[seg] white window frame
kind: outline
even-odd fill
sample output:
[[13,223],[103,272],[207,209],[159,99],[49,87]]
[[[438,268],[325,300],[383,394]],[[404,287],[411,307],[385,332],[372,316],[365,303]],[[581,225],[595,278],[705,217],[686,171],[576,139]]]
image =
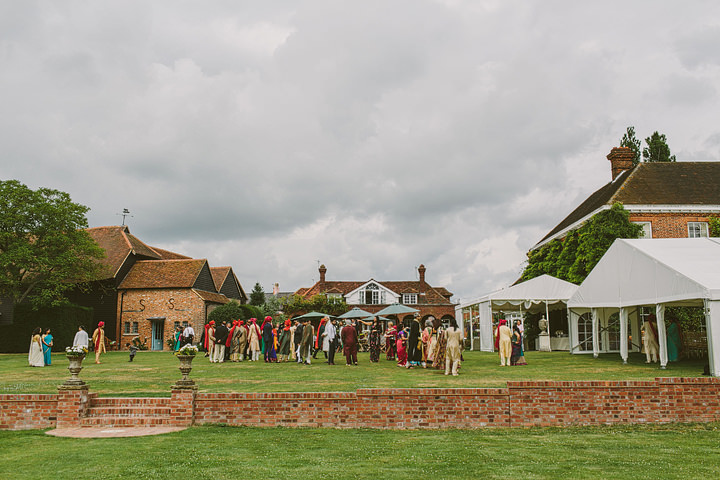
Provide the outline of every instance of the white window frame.
[[406,305],[410,305],[417,304],[418,302],[418,294],[414,293],[404,293],[403,296],[402,303]]
[[[381,296],[381,292],[379,286],[373,283],[369,283],[363,291],[362,299],[364,304],[373,305],[381,304],[381,297],[384,297],[384,295]],[[368,303],[368,293],[370,297],[370,301]]]
[[648,221],[634,221],[630,223],[632,223],[637,224],[643,227],[643,236],[639,237],[640,238],[651,239],[652,237],[652,222]]
[[708,222],[687,222],[688,234],[688,238],[705,238],[709,237],[709,233]]

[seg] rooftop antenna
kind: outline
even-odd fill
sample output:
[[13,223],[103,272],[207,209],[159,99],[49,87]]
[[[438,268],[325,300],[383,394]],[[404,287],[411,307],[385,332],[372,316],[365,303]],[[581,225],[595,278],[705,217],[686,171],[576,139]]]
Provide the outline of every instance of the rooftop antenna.
[[122,213],[115,214],[117,215],[121,215],[123,218],[122,222],[122,226],[124,226],[126,217],[128,216],[132,218],[134,216],[132,216],[127,208],[124,208]]

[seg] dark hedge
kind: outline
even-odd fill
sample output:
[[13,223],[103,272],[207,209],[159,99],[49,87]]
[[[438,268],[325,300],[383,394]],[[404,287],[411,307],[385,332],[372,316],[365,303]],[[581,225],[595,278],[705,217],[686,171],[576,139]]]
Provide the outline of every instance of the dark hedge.
[[80,325],[84,325],[86,330],[91,336],[93,309],[74,305],[44,308],[33,310],[28,304],[15,306],[13,324],[0,326],[0,352],[7,353],[24,353],[28,351],[33,330],[37,327],[42,328],[44,334],[45,329],[50,328],[53,336],[53,352],[64,351],[65,347],[72,345],[73,339]]

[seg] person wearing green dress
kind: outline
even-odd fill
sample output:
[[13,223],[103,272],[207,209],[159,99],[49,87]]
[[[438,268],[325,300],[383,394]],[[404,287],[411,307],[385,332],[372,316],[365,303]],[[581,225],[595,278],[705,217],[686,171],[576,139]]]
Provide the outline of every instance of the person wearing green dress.
[[677,322],[677,319],[670,317],[667,329],[667,347],[668,361],[674,362],[679,360],[682,350],[682,332]]

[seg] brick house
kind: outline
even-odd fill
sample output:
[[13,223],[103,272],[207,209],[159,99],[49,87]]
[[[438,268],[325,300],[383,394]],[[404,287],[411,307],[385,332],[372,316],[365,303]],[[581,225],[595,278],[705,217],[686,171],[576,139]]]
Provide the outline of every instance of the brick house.
[[[446,323],[455,316],[455,304],[450,300],[453,294],[443,287],[434,287],[428,284],[425,279],[426,268],[423,264],[418,267],[419,281],[377,281],[372,279],[361,281],[327,281],[326,276],[327,269],[324,264],[319,267],[320,280],[311,287],[298,290],[294,293],[308,299],[316,295],[323,294],[331,297],[344,298],[347,304],[352,307],[356,306],[373,314],[393,303],[401,303],[419,310],[423,320],[433,316],[441,319]],[[407,323],[412,319],[412,315],[402,315],[400,319],[394,315],[390,315],[393,320]]]
[[633,152],[628,147],[613,148],[607,157],[611,164],[612,181],[592,194],[576,208],[530,250],[535,250],[555,239],[562,239],[570,231],[576,229],[593,216],[603,210],[608,209],[616,202],[620,202],[629,213],[630,221],[643,225],[645,238],[671,238],[708,237],[708,217],[720,214],[720,162],[672,162],[640,163],[633,168]]
[[[135,263],[118,287],[120,299],[117,308],[117,317],[122,330],[120,339],[123,347],[135,337],[148,340],[148,347],[153,350],[167,349],[166,339],[172,338],[174,330],[177,326],[185,327],[189,324],[194,328],[198,337],[208,315],[215,307],[229,302],[228,297],[218,292],[212,271],[206,259],[180,259],[176,260],[142,260]],[[234,278],[232,270],[228,268],[223,279]]]

